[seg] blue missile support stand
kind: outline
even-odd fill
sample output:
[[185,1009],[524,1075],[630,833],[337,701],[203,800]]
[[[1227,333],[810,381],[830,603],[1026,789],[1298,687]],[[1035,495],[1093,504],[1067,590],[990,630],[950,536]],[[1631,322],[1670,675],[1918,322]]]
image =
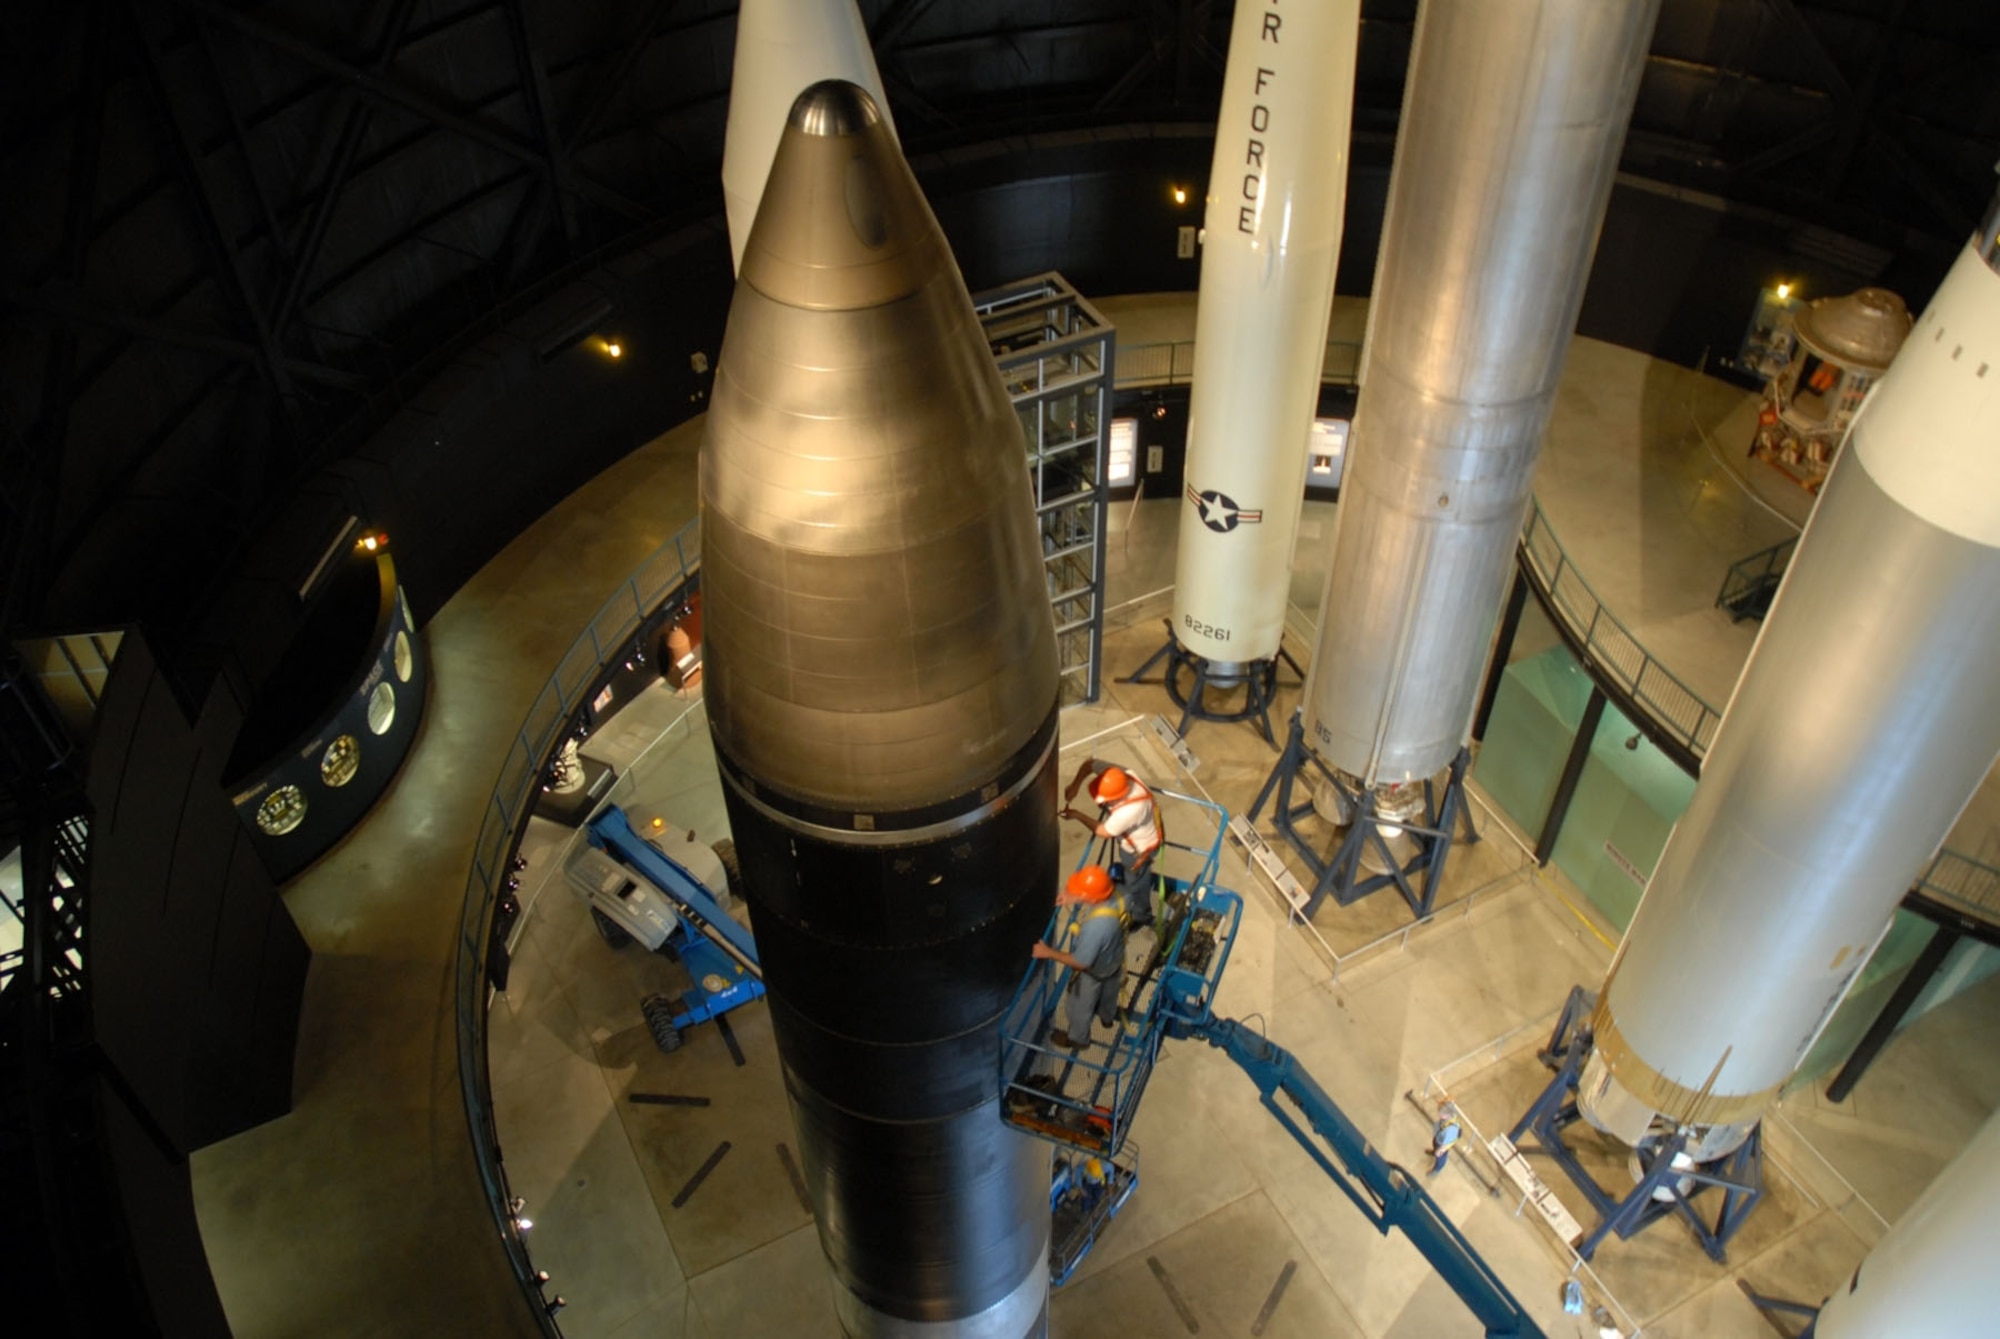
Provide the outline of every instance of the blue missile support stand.
[[[1507,1136],[1517,1148],[1530,1135],[1589,1200],[1600,1217],[1575,1250],[1586,1261],[1611,1233],[1626,1240],[1654,1222],[1674,1214],[1685,1221],[1707,1255],[1717,1263],[1727,1263],[1727,1245],[1762,1197],[1761,1124],[1732,1152],[1711,1162],[1675,1168],[1674,1159],[1685,1151],[1690,1132],[1680,1128],[1638,1152],[1642,1173],[1637,1184],[1617,1197],[1604,1189],[1583,1165],[1564,1138],[1564,1131],[1581,1119],[1576,1102],[1577,1081],[1593,1044],[1589,1020],[1597,999],[1578,986],[1572,990],[1547,1047],[1538,1054],[1554,1076]],[[1691,1200],[1709,1187],[1722,1191],[1712,1223],[1693,1207]]]
[[[1248,662],[1243,671],[1225,681],[1211,679],[1211,661],[1181,646],[1169,621],[1165,644],[1121,683],[1146,683],[1145,675],[1163,660],[1167,661],[1160,681],[1171,701],[1183,710],[1176,732],[1185,738],[1191,720],[1222,722],[1249,721],[1269,744],[1277,747],[1269,716],[1277,696],[1279,663],[1287,664],[1303,682],[1304,672],[1282,644],[1273,658]],[[1210,691],[1226,691],[1240,686],[1246,691],[1243,703],[1236,708],[1220,708],[1209,705]],[[1182,677],[1192,672],[1192,683],[1183,689]]]
[[727,913],[701,881],[634,831],[622,809],[611,805],[588,825],[588,840],[645,878],[670,900],[680,921],[668,941],[692,979],[692,988],[677,998],[651,996],[641,1004],[650,1030],[663,1050],[677,1049],[683,1032],[765,995],[753,934]]
[[[1425,806],[1423,821],[1395,823],[1414,843],[1416,852],[1400,860],[1380,830],[1373,791],[1353,785],[1322,762],[1305,745],[1302,712],[1293,713],[1286,747],[1247,814],[1252,826],[1275,791],[1272,825],[1313,873],[1314,882],[1300,915],[1309,920],[1330,894],[1337,905],[1345,906],[1393,885],[1419,920],[1430,914],[1451,847],[1461,828],[1467,844],[1479,840],[1464,799],[1464,782],[1471,755],[1462,747],[1452,761],[1441,794],[1432,779],[1423,781]],[[1308,768],[1315,770],[1326,784],[1337,788],[1353,817],[1330,854],[1323,858],[1296,822],[1314,811],[1310,785],[1298,784]],[[1372,851],[1385,872],[1365,874],[1361,860]]]

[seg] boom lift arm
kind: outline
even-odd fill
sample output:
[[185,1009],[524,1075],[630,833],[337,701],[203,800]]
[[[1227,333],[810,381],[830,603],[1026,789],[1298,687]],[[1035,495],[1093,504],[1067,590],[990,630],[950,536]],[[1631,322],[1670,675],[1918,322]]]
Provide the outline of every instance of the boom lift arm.
[[[1425,1190],[1402,1166],[1385,1160],[1290,1053],[1236,1021],[1208,1016],[1196,1021],[1169,1012],[1168,1035],[1202,1040],[1222,1051],[1256,1084],[1262,1103],[1382,1234],[1399,1228],[1483,1324],[1488,1339],[1545,1339],[1542,1331]],[[1281,1092],[1296,1112],[1276,1100]]]

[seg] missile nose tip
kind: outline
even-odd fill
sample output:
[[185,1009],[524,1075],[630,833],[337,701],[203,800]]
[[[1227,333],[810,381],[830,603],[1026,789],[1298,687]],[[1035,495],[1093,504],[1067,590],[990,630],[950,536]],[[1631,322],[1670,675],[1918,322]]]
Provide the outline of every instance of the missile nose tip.
[[790,124],[809,135],[824,137],[837,137],[857,133],[881,121],[881,111],[870,95],[862,88],[846,80],[828,79],[809,86],[796,98],[789,117]]

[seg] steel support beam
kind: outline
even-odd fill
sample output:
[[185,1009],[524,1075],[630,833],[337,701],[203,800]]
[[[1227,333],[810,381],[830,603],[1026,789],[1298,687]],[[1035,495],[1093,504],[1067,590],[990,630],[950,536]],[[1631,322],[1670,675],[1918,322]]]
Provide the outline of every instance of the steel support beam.
[[[70,410],[78,390],[76,339],[71,329],[52,330],[45,358],[36,422],[18,454],[20,464],[9,482],[7,508],[14,513],[13,542],[4,554],[7,576],[0,594],[0,624],[10,624],[33,594],[45,590],[51,558],[44,533],[54,522],[62,454],[68,438]],[[101,155],[108,53],[104,0],[85,0],[80,62],[57,275],[64,283],[81,284],[89,251]]]
[[1608,699],[1602,689],[1594,683],[1535,847],[1537,865],[1545,866],[1549,863],[1590,753]]
[[[331,217],[343,193],[372,118],[372,109],[351,95],[342,99],[344,119],[318,200],[302,234],[290,275],[272,318],[273,326],[282,331],[291,319],[322,248]],[[415,9],[414,0],[398,0],[389,17],[373,63],[375,74],[386,74],[394,60]]]
[[[321,294],[331,291],[413,242],[442,245],[422,235],[426,230],[483,201],[502,191],[514,188],[535,171],[531,163],[504,176],[483,183],[416,220],[403,232],[355,258],[340,270],[327,277],[319,287],[306,296],[309,303]],[[483,263],[492,259],[465,252],[459,252]]]
[[[351,84],[361,95],[380,104],[422,118],[505,157],[546,169],[548,160],[543,148],[509,131],[455,111],[433,97],[391,77],[363,69],[282,28],[233,9],[217,0],[176,0],[183,6],[301,63]],[[637,223],[654,217],[649,209],[581,172],[573,176],[579,192],[599,204]]]
[[1471,736],[1474,741],[1482,741],[1506,670],[1509,663],[1528,595],[1528,582],[1525,574],[1517,565],[1474,719]]
[[244,263],[217,211],[217,195],[207,161],[183,114],[182,105],[169,88],[161,41],[151,27],[151,14],[136,0],[130,0],[127,11],[146,58],[146,82],[168,134],[169,144],[191,208],[227,301],[247,328],[260,374],[275,394],[296,446],[302,445],[303,437],[297,388],[277,338],[266,317]]
[[903,35],[934,6],[936,0],[893,0],[880,17],[870,35],[870,42],[879,60],[885,57]]
[[1911,1008],[1961,939],[1961,935],[1949,926],[1938,925],[1921,951],[1827,1090],[1827,1100],[1838,1103],[1845,1100],[1901,1024]]
[[1884,19],[1870,50],[1868,63],[1852,94],[1843,107],[1828,170],[1821,179],[1822,198],[1834,197],[1846,182],[1871,113],[1875,110],[1882,71],[1898,45],[1910,0],[1895,0],[1894,7]]
[[[113,330],[139,340],[184,349],[263,369],[268,350],[247,340],[191,328],[138,314],[110,308],[60,289],[46,288],[32,291],[0,293],[0,304],[37,319],[38,323],[63,331],[81,327]],[[366,389],[366,379],[356,374],[277,351],[274,361],[287,378],[353,391]]]
[[545,64],[533,36],[523,0],[504,0],[504,10],[517,65],[525,108],[542,141],[546,161],[545,174],[548,185],[545,205],[552,205],[561,225],[565,241],[573,246],[578,238],[578,224],[574,204],[574,192],[566,151],[555,126]]
[[621,44],[616,62],[606,77],[589,81],[594,92],[587,108],[565,137],[565,152],[571,155],[591,141],[598,124],[655,38],[660,25],[679,0],[654,0],[645,17],[626,41]]

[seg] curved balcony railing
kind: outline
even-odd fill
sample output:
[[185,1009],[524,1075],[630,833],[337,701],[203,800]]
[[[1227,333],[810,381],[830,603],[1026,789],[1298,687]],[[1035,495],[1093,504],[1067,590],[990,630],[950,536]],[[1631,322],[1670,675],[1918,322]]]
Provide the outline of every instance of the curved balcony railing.
[[1711,745],[1721,715],[1654,658],[1628,628],[1604,606],[1562,548],[1537,500],[1531,499],[1529,515],[1520,543],[1524,569],[1537,584],[1545,606],[1563,625],[1572,642],[1582,649],[1588,668],[1599,669],[1668,738],[1698,763]]
[[[1195,340],[1172,341],[1118,345],[1115,354],[1115,385],[1120,389],[1185,385],[1192,380]],[[1352,341],[1329,340],[1326,345],[1321,377],[1323,382],[1349,385],[1357,383],[1363,345]]]
[[501,936],[519,913],[514,865],[523,826],[545,770],[568,729],[585,707],[596,677],[615,659],[623,660],[632,639],[646,619],[685,587],[698,570],[698,525],[692,520],[649,557],[601,606],[558,663],[517,732],[487,804],[468,879],[456,958],[455,1003],[460,1081],[476,1162],[489,1203],[514,1272],[545,1335],[559,1339],[562,1333],[547,1310],[512,1207],[512,1195],[500,1160],[487,1054],[490,954],[498,917]]
[[[1644,720],[1636,720],[1676,761],[1696,773],[1711,744],[1722,715],[1651,657],[1626,626],[1607,610],[1568,558],[1537,501],[1532,503],[1520,547],[1522,566],[1536,585],[1541,602],[1562,625],[1565,638],[1582,651],[1585,667],[1606,687],[1622,690],[1621,708],[1635,706]],[[1989,924],[2000,924],[2000,869],[1948,848],[1941,849],[1918,880],[1914,891],[1952,910]]]

